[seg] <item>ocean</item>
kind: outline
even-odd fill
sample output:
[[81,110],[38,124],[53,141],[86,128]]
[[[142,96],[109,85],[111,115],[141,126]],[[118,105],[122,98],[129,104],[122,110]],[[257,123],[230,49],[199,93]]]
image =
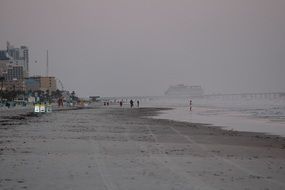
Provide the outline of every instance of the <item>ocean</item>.
[[198,98],[192,99],[192,111],[189,110],[189,99],[183,98],[169,98],[164,97],[149,101],[148,106],[164,107],[174,108],[171,110],[161,111],[160,115],[154,117],[154,118],[175,120],[178,121],[209,124],[211,126],[217,126],[229,130],[253,132],[259,132],[274,135],[285,136],[285,97],[271,98],[257,98],[253,99],[245,98],[222,98],[224,97],[216,98]]

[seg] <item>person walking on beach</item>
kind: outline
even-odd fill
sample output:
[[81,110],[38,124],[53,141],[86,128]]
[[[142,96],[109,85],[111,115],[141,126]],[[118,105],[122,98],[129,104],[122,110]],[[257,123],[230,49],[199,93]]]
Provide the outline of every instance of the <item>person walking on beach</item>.
[[139,109],[139,104],[140,104],[139,100],[137,100],[137,106]]
[[121,101],[119,103],[121,108],[123,106],[123,102]]
[[58,100],[58,107],[63,107],[63,97],[60,97]]
[[134,104],[133,100],[130,100],[130,107],[132,108]]
[[189,106],[191,112],[192,110],[192,100],[190,98]]

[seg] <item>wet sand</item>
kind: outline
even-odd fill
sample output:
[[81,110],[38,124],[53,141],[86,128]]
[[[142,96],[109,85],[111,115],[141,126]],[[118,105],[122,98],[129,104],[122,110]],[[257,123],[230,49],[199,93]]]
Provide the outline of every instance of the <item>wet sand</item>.
[[124,109],[116,108],[98,108],[96,109],[88,109],[57,111],[39,116],[25,112],[12,112],[5,115],[1,113],[0,122],[0,189],[82,189],[134,190],[159,189],[163,190],[216,189],[285,189],[285,138],[257,133],[226,131],[216,127],[210,127],[204,124],[189,123],[158,119],[152,119],[148,117],[156,114],[162,109],[156,108]]

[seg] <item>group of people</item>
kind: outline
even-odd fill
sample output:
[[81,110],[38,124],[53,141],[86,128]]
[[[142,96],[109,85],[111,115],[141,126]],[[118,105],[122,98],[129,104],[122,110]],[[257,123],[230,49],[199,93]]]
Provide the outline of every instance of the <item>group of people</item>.
[[[135,103],[132,99],[131,99],[129,103],[130,104],[130,108],[133,108]],[[140,101],[138,100],[137,99],[136,104],[137,108],[141,107],[140,106]],[[123,107],[123,101],[122,99],[119,103],[120,107]],[[109,102],[104,102],[104,106],[109,106]]]
[[[133,108],[134,106],[134,102],[131,98],[130,102],[129,100],[130,108]],[[189,111],[192,111],[192,101],[190,98],[189,105]],[[138,99],[136,102],[137,107],[139,108],[140,106],[140,102]],[[123,107],[123,102],[122,99],[119,103],[120,107]],[[109,102],[104,102],[104,106],[109,106]]]
[[[132,109],[134,105],[134,101],[132,100],[130,100],[130,106]],[[140,103],[138,99],[137,102],[137,107],[139,107]]]
[[[134,106],[134,101],[131,99],[129,103],[130,103],[130,108],[133,108]],[[136,102],[137,104],[138,109],[140,105],[140,101],[138,99]],[[124,106],[123,105],[123,101],[120,101],[120,107]]]

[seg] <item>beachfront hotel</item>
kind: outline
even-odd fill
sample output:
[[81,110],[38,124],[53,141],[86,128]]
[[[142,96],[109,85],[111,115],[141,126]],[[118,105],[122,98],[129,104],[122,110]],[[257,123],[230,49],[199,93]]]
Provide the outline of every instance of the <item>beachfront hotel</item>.
[[33,76],[26,79],[26,90],[29,91],[42,91],[47,92],[45,91],[54,92],[57,90],[56,79],[55,77],[47,76],[48,77],[42,76]]

